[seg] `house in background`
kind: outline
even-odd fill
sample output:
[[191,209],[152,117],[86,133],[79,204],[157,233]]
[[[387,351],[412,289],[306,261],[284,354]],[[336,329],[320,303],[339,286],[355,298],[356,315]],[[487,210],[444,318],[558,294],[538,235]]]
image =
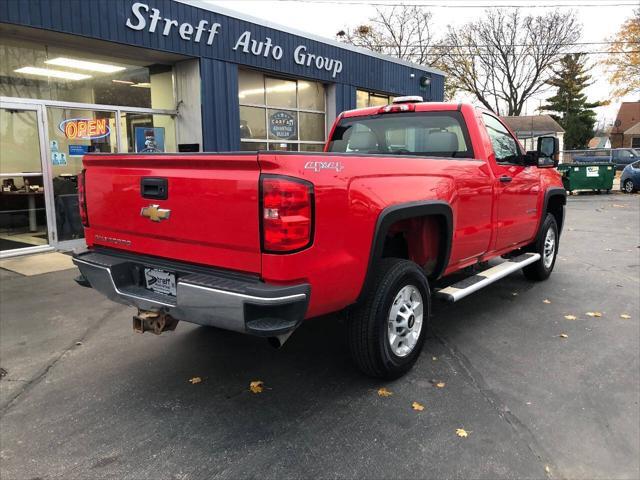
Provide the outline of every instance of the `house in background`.
[[623,137],[623,146],[638,149],[640,149],[640,121],[633,126],[624,132]]
[[611,148],[617,148],[628,147],[640,148],[640,102],[623,102],[618,112],[617,116],[610,134]]
[[592,138],[588,143],[588,149],[594,149],[611,148],[611,143],[607,134],[602,136],[597,136]]
[[560,151],[564,150],[564,144],[563,139],[565,131],[550,115],[535,115],[533,116],[510,116],[502,117],[505,122],[516,135],[527,151],[536,150],[538,137],[545,136],[556,136],[559,140]]

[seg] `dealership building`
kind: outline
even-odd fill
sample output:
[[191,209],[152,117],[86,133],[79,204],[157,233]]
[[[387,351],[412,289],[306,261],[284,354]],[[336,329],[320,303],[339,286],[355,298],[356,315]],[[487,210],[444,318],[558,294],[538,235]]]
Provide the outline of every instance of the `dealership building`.
[[258,150],[321,151],[334,118],[342,111],[360,107],[387,104],[394,95],[419,95],[430,102],[443,100],[444,78],[442,72],[249,17],[197,0],[120,0],[98,1],[62,0],[10,0],[0,2],[0,180],[0,257],[53,249],[70,249],[84,244],[78,210],[76,178],[82,167],[82,155],[88,152],[184,152]]

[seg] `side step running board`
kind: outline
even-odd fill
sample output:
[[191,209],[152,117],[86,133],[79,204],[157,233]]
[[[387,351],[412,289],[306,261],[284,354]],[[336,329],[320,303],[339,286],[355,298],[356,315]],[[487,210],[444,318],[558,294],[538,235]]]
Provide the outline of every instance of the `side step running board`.
[[524,267],[537,261],[542,257],[537,253],[525,253],[479,273],[475,275],[468,277],[450,286],[436,292],[435,297],[451,302],[455,302],[487,286]]

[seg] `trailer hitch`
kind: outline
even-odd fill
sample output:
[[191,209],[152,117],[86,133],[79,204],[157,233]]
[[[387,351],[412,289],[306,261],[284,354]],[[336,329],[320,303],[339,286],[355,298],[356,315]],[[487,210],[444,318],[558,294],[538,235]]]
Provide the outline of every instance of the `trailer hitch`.
[[156,311],[142,310],[138,309],[138,314],[133,316],[133,332],[142,333],[150,331],[158,335],[166,331],[174,331],[179,321],[165,312],[161,311]]

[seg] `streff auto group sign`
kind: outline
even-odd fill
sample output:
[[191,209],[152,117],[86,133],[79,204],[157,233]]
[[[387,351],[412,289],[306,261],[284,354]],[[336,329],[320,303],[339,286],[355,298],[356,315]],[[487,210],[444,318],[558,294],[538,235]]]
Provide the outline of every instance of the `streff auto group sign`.
[[[131,16],[126,19],[126,26],[132,30],[141,31],[146,29],[150,33],[157,33],[167,37],[175,30],[183,41],[198,43],[213,44],[222,27],[220,23],[214,23],[201,19],[196,26],[188,22],[180,22],[174,19],[161,17],[160,10],[141,2],[132,3]],[[285,53],[283,47],[274,43],[270,37],[259,40],[252,38],[250,31],[245,31],[236,39],[233,50],[239,51],[259,57],[271,58],[276,61],[281,60]],[[340,60],[311,53],[306,45],[301,44],[296,47],[290,54],[297,65],[329,71],[334,79],[342,70],[343,66]]]

